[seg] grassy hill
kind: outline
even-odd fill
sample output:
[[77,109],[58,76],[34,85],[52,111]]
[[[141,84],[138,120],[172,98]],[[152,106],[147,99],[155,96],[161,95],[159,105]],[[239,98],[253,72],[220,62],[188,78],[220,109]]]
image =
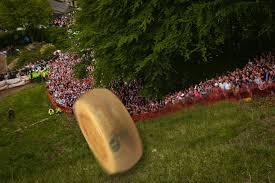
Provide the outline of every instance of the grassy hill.
[[[51,105],[48,100],[43,85],[34,85],[16,94],[0,99],[0,182],[51,182],[55,183],[86,182],[208,182],[275,182],[275,103],[269,98],[256,99],[251,103],[236,103],[220,102],[211,106],[196,106],[190,109],[183,110],[175,114],[137,124],[144,146],[144,153],[140,162],[132,169],[126,173],[113,176],[106,175],[99,166],[90,151],[73,116],[68,114],[48,116],[47,112]],[[7,120],[7,110],[11,105],[16,111],[16,119],[11,122]]]

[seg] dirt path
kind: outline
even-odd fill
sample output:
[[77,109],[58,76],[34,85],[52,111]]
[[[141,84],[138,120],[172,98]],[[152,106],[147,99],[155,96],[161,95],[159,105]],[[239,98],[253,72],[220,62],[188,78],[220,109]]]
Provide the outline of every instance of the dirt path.
[[33,83],[29,83],[31,84],[26,84],[26,85],[13,88],[2,91],[0,91],[0,100],[4,98],[5,97],[12,95],[20,91],[26,89],[24,88],[28,88],[34,85]]

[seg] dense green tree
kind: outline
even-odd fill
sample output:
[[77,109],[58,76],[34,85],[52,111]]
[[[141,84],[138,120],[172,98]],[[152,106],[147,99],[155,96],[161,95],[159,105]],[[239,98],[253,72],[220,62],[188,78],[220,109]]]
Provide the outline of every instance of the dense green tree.
[[20,27],[24,28],[28,30],[32,30],[36,28],[41,25],[47,26],[49,22],[52,11],[51,6],[50,6],[48,1],[46,0],[1,0],[0,3],[0,27],[1,29],[10,30],[14,30],[19,27]]
[[87,71],[87,65],[84,63],[79,63],[73,66],[75,67],[73,69],[74,73],[74,77],[78,79],[82,79],[86,78],[88,74]]
[[133,1],[129,0],[102,0],[98,1],[92,0],[80,0],[79,3],[81,9],[77,21],[80,30],[81,46],[88,48],[94,48],[96,61],[94,75],[96,79],[97,83],[107,83],[114,79],[119,79],[130,80],[138,78],[142,78],[144,83],[145,89],[148,93],[155,95],[166,92],[176,84],[181,86],[181,80],[184,74],[178,74],[189,69],[183,67],[184,63],[197,63],[209,61],[226,50],[237,51],[242,43],[248,40],[260,40],[264,38],[270,39],[274,32],[273,5],[272,1],[248,0],[206,0],[202,1],[196,0],[137,0]]

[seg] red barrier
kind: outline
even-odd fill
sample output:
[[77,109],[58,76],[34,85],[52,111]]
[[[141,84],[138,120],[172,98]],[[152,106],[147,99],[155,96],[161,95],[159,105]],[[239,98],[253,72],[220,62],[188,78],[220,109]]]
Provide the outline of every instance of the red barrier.
[[59,108],[63,111],[61,112],[72,113],[73,113],[72,109],[68,108],[66,108],[62,106],[55,102],[55,101],[49,92],[47,92],[47,94],[52,104],[55,108]]
[[[237,93],[232,91],[224,92],[222,90],[218,90],[205,96],[200,97],[196,97],[192,99],[187,100],[183,103],[184,102],[179,102],[175,104],[168,104],[166,107],[155,112],[146,112],[136,115],[132,115],[132,117],[135,122],[140,121],[142,121],[158,117],[178,111],[184,108],[189,108],[197,104],[209,105],[214,103],[218,101],[224,100],[232,102],[236,102],[242,99],[243,98],[250,97],[254,97],[261,96],[261,97],[273,95],[275,94],[275,83],[271,83],[271,84],[265,86],[263,90],[257,86],[254,86],[250,88],[240,88],[238,92]],[[73,110],[69,108],[66,108],[56,103],[48,91],[48,96],[51,102],[56,108],[59,107],[63,112],[72,113],[73,113]]]
[[160,110],[156,112],[144,113],[142,113],[138,115],[133,115],[132,117],[134,121],[142,121],[162,116],[171,113],[178,111],[184,108],[189,108],[193,106],[195,105],[193,104],[200,104],[209,105],[214,103],[218,101],[225,100],[231,102],[236,102],[242,99],[242,98],[251,97],[255,97],[260,96],[262,97],[271,95],[273,91],[273,96],[275,93],[275,83],[272,83],[267,86],[264,90],[260,90],[258,86],[254,86],[250,89],[251,88],[240,88],[239,92],[235,93],[232,91],[227,92],[217,91],[214,93],[209,94],[203,97],[197,98],[199,99],[195,102],[190,101],[186,103],[178,103],[173,105],[169,105],[163,109]]

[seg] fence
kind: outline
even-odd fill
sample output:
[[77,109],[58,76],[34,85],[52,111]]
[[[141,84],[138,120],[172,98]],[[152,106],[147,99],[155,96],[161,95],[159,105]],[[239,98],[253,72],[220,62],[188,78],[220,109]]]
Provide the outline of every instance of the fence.
[[[187,108],[192,106],[195,104],[205,104],[205,105],[214,103],[218,101],[224,100],[231,101],[237,101],[242,99],[243,98],[251,97],[251,98],[259,96],[264,97],[262,96],[267,96],[274,95],[275,93],[275,83],[271,83],[262,87],[256,86],[249,87],[244,88],[240,88],[238,92],[230,90],[231,91],[224,92],[226,91],[215,92],[205,95],[206,96],[196,97],[190,98],[183,101],[172,104],[167,105],[166,107],[156,112],[145,112],[137,115],[133,115],[132,117],[134,121],[143,121],[145,120],[154,118],[178,111],[184,108]],[[73,110],[69,108],[64,107],[56,103],[48,91],[48,96],[53,105],[57,108],[58,106],[64,112],[73,113]]]
[[2,81],[0,81],[0,91],[6,90],[7,89],[14,88],[16,87],[25,85],[31,82],[28,78],[27,76],[21,76],[20,78],[16,78]]

